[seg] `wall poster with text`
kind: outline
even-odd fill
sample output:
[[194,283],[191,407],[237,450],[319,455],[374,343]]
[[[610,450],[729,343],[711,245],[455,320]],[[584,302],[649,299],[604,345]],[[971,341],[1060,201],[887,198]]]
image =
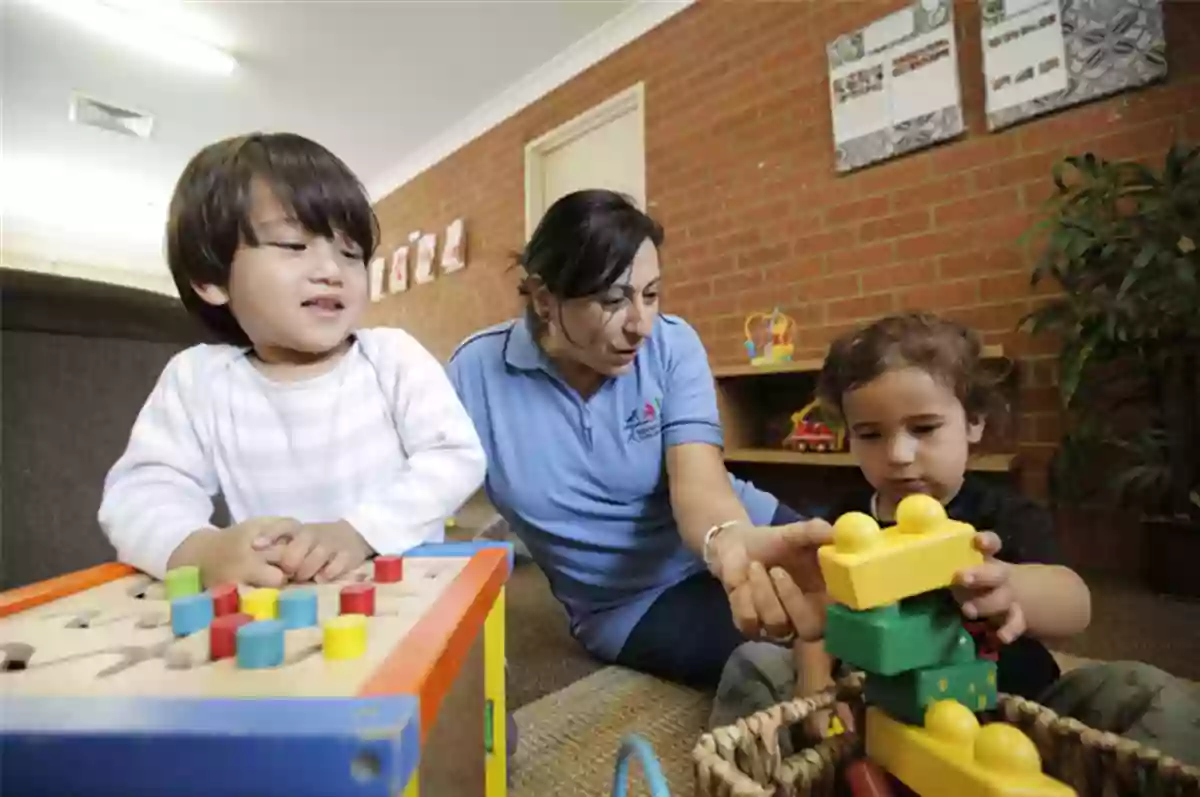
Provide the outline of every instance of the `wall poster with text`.
[[961,90],[959,81],[952,0],[918,0],[911,5],[837,39],[827,45],[831,107],[837,172],[847,172],[948,139],[964,132]]
[[1167,72],[1165,35],[1161,0],[980,0],[986,112],[989,130],[995,131],[1028,119],[1162,79]]

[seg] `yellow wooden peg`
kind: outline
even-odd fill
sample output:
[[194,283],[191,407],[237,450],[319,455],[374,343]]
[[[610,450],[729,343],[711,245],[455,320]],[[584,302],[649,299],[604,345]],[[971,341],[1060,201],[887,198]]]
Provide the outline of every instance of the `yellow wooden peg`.
[[256,620],[265,620],[278,619],[278,590],[273,588],[257,588],[241,596],[241,612],[252,616]]

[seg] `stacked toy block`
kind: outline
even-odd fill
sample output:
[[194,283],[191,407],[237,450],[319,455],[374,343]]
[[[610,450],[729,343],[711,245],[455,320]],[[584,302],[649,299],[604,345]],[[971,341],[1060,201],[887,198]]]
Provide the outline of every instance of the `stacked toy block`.
[[[225,585],[202,591],[199,570],[191,565],[168,571],[165,582],[173,633],[181,638],[208,628],[211,660],[234,658],[239,669],[258,669],[280,666],[285,660],[285,631],[318,626],[317,593],[315,588],[299,588],[282,591],[270,588],[260,588],[241,593],[235,585]],[[339,594],[339,615],[322,623],[322,650],[327,660],[357,659],[365,653],[367,642],[367,617],[375,615],[375,586],[369,583],[355,583],[341,588]],[[395,583],[402,579],[402,558],[394,556],[378,556],[374,561],[374,583]]]
[[818,550],[819,562],[831,601],[827,614],[825,644],[829,654],[866,673],[864,699],[868,706],[865,732],[867,757],[922,797],[973,795],[1043,797],[1075,794],[1070,788],[1041,773],[1041,760],[1032,741],[1015,727],[1001,723],[980,724],[975,713],[996,707],[996,661],[979,656],[949,589],[957,572],[982,563],[982,556],[974,546],[974,527],[948,519],[940,502],[926,495],[911,495],[899,503],[896,525],[883,529],[868,514],[844,514],[834,526],[834,543]]

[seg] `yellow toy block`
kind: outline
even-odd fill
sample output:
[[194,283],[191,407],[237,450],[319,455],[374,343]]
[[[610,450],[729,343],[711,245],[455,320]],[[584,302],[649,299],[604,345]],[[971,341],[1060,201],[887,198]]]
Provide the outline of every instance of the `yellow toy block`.
[[897,507],[895,525],[882,530],[873,518],[863,513],[853,512],[840,516],[834,526],[834,542],[818,550],[819,563],[830,597],[853,610],[865,610],[889,604],[950,585],[956,572],[982,563],[983,557],[974,546],[975,529],[969,524],[949,519],[942,504],[930,496],[915,494],[904,498]]
[[876,707],[868,707],[866,717],[866,755],[922,797],[1077,797],[1074,790],[1042,772],[1040,757],[1033,742],[1015,726],[1003,723],[991,723],[982,727],[971,710],[956,701],[946,700],[932,703],[925,715],[925,727],[903,724]]

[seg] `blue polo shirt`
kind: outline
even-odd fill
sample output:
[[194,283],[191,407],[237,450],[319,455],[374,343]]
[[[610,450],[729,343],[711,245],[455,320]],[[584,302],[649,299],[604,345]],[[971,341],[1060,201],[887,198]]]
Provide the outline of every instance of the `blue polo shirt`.
[[[462,342],[448,363],[449,376],[475,425],[487,454],[486,494],[545,573],[554,594],[567,610],[573,635],[594,655],[612,662],[638,621],[661,592],[706,568],[701,559],[684,545],[671,512],[664,455],[668,446],[697,442],[723,445],[714,386],[705,349],[694,329],[679,317],[660,315],[630,369],[607,382],[586,401],[560,378],[555,367],[536,344],[524,318],[485,329]],[[731,482],[755,525],[769,525],[778,505],[777,499],[731,476]]]

